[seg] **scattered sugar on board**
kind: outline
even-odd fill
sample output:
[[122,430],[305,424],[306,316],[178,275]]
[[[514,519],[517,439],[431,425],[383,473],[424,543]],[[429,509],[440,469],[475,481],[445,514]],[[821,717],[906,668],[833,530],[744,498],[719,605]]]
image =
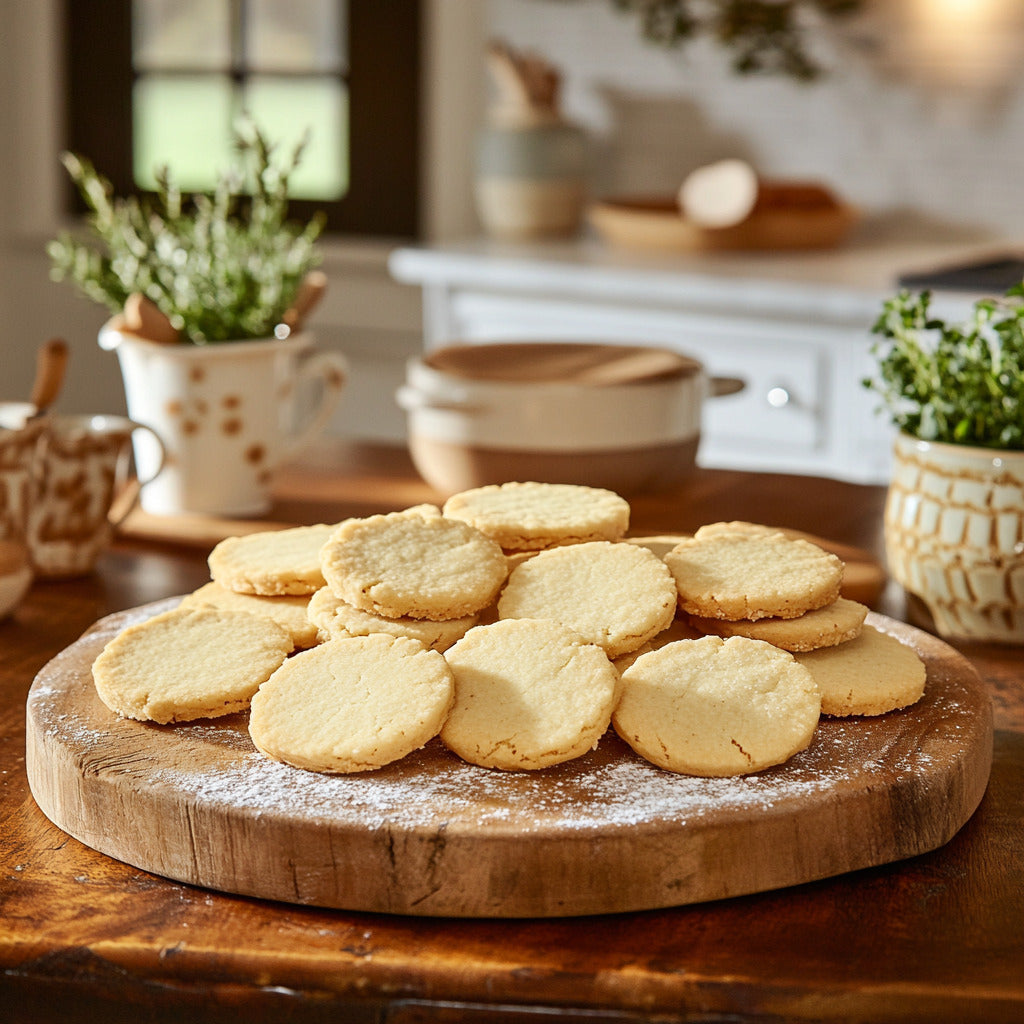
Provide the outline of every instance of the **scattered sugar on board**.
[[335,776],[312,773],[270,760],[253,749],[239,750],[244,721],[236,729],[193,726],[178,727],[198,741],[220,743],[235,753],[211,773],[206,767],[192,772],[186,763],[157,771],[149,781],[187,792],[202,803],[219,803],[265,815],[280,814],[373,828],[435,829],[442,820],[447,826],[528,831],[551,829],[594,829],[669,821],[681,823],[727,807],[758,811],[829,788],[850,775],[850,768],[821,763],[831,761],[826,744],[791,760],[784,768],[744,777],[711,779],[669,774],[637,758],[611,733],[603,739],[598,750],[571,763],[539,772],[504,773],[462,763],[436,741],[395,765],[369,773]]
[[[874,773],[909,773],[928,765],[930,756],[913,745],[897,751],[874,746],[861,757],[850,756],[864,740],[871,723],[862,719],[823,719],[810,747],[781,766],[753,775],[721,779],[698,778],[664,772],[636,756],[610,731],[595,750],[570,763],[537,772],[508,773],[480,768],[458,760],[436,740],[394,765],[373,772],[339,776],[316,774],[273,761],[256,751],[249,738],[244,714],[229,718],[165,727],[122,722],[128,728],[158,733],[161,742],[180,749],[182,755],[173,768],[147,770],[146,763],[97,766],[102,770],[137,771],[140,785],[167,786],[188,793],[190,801],[219,803],[263,815],[295,815],[363,828],[436,829],[439,823],[517,832],[556,829],[590,829],[697,820],[707,813],[727,807],[763,811],[831,788],[848,779]],[[66,651],[54,659],[34,685],[30,696],[47,723],[47,731],[87,746],[105,734],[87,725],[85,715],[49,707],[58,700],[68,673],[80,674],[80,663]],[[101,619],[88,636],[97,649],[125,626],[178,603],[175,599]],[[946,732],[959,730],[954,722],[965,710],[954,687],[946,687],[936,704],[944,713]],[[189,752],[196,744],[219,749],[217,768],[189,766]]]

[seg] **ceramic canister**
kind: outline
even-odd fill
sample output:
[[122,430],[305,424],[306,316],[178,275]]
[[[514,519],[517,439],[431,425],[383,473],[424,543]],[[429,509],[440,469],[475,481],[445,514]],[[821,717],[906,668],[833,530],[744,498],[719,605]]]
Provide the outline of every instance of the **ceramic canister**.
[[476,201],[481,223],[491,236],[508,239],[527,239],[573,234],[580,226],[585,195],[585,144],[583,132],[573,125],[557,122],[532,125],[488,126],[481,131],[477,143]]

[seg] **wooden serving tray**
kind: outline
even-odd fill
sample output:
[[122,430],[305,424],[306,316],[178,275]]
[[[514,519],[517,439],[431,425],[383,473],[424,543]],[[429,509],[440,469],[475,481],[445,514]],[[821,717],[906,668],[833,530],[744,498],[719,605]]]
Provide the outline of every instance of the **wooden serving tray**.
[[835,248],[844,241],[858,220],[856,210],[840,202],[818,207],[778,207],[756,210],[742,223],[726,228],[704,228],[681,216],[675,197],[623,197],[595,203],[588,209],[588,219],[598,236],[610,244],[632,249],[671,252],[780,251]]
[[747,777],[707,780],[668,773],[642,761],[609,731],[596,750],[575,761],[539,772],[503,773],[464,764],[437,742],[377,772],[350,776],[321,776],[268,760],[251,746],[244,714],[187,725],[159,726],[115,718],[96,696],[89,669],[104,644],[127,625],[175,605],[173,599],[106,617],[43,668],[32,685],[27,704],[27,770],[32,793],[42,810],[57,826],[93,849],[160,876],[228,892],[347,910],[464,917],[536,917],[620,912],[686,904],[783,887],[914,856],[946,843],[970,817],[985,792],[992,758],[992,707],[978,675],[961,655],[928,634],[872,613],[867,621],[915,647],[928,666],[926,695],[915,707],[873,719],[823,719],[810,747],[785,765]]

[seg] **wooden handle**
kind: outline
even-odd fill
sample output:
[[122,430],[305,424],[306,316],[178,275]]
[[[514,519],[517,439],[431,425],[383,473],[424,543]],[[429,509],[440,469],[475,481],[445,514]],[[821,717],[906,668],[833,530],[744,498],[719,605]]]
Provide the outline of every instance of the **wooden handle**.
[[68,345],[62,338],[53,338],[42,345],[38,351],[36,375],[30,399],[38,414],[47,409],[53,404],[62,389],[68,357]]
[[528,124],[559,119],[558,111],[561,76],[557,69],[543,59],[531,54],[519,53],[500,41],[492,41],[487,49],[488,64],[499,93],[496,116],[499,121]]
[[155,342],[171,344],[180,341],[179,332],[173,326],[170,320],[151,299],[140,293],[134,293],[126,300],[120,329],[141,338]]
[[310,271],[301,282],[292,306],[283,314],[282,321],[294,332],[299,330],[311,312],[318,304],[324,295],[327,284],[327,277],[322,271]]

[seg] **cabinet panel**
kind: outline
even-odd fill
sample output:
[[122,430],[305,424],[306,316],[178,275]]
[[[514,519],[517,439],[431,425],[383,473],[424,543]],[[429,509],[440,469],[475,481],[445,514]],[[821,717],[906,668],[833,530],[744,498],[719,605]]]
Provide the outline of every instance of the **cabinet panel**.
[[701,461],[707,464],[736,465],[777,465],[789,457],[825,456],[829,438],[826,355],[805,326],[739,318],[728,319],[637,307],[518,297],[457,290],[450,295],[450,339],[434,339],[435,343],[456,339],[480,342],[517,339],[582,340],[664,345],[699,358],[711,376],[738,378],[746,385],[740,393],[709,400],[705,411]]

